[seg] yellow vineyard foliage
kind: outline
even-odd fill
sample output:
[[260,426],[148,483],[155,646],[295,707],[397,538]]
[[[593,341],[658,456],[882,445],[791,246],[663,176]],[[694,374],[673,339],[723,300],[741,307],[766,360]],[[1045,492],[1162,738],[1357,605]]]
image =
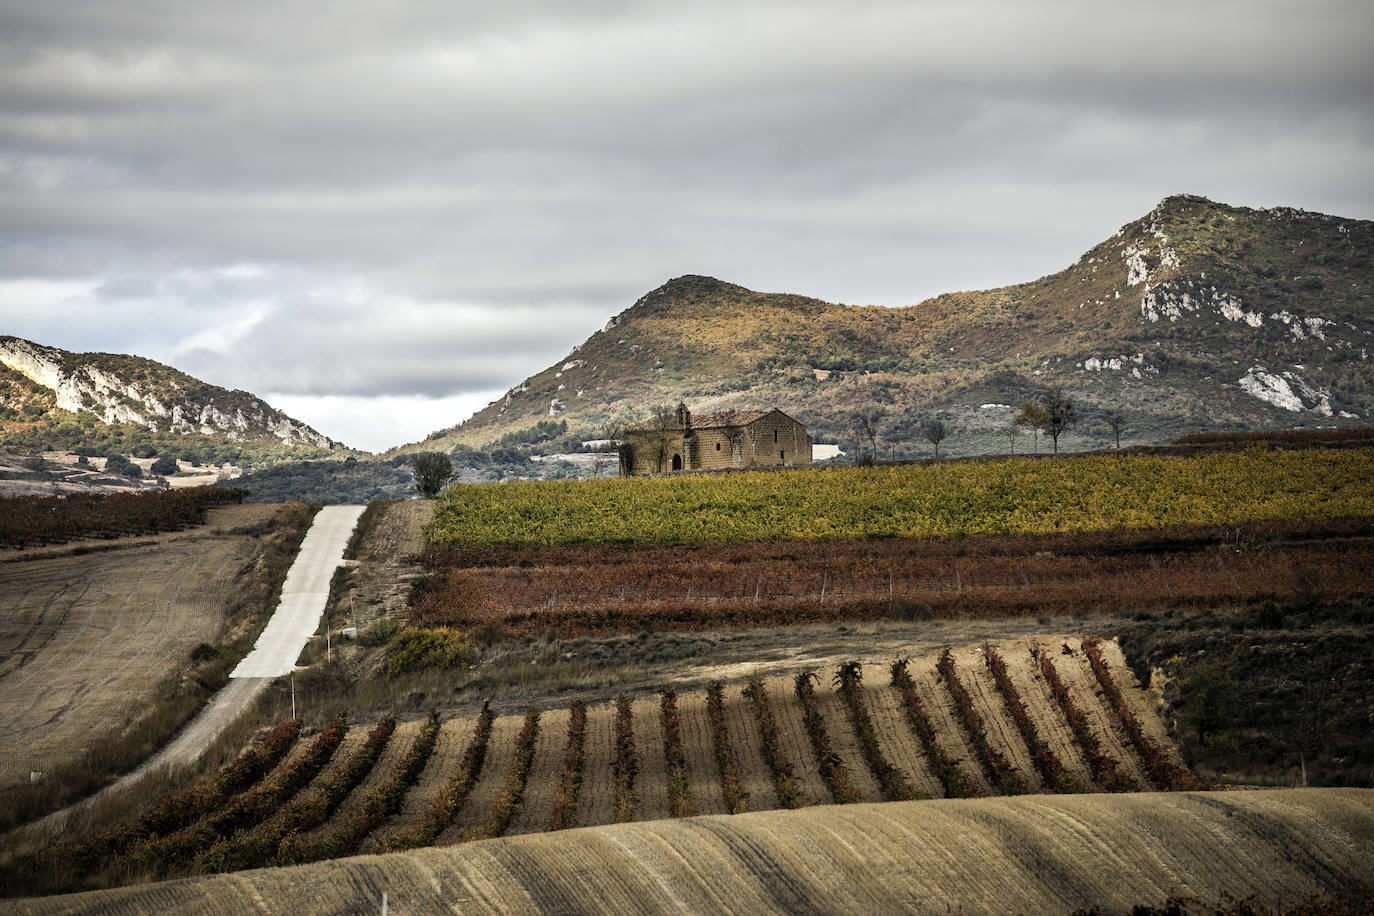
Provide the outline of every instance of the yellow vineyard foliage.
[[1041,533],[1333,518],[1374,515],[1374,450],[1281,451],[1258,448],[1242,452],[1190,456],[1094,455],[1052,460],[1015,459],[906,466],[572,481],[515,481],[492,485],[454,485],[443,495],[426,535],[432,544],[451,546],[783,540]]

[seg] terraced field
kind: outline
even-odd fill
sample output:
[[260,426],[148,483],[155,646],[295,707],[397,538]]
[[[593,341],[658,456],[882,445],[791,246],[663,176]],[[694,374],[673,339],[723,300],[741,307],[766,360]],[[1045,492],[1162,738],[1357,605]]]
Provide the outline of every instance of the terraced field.
[[17,550],[6,552],[0,566],[0,791],[29,781],[33,773],[45,773],[93,751],[132,722],[141,709],[141,701],[162,682],[188,668],[191,650],[203,642],[216,643],[223,634],[238,578],[262,547],[253,537],[225,532],[270,521],[278,507],[238,506],[213,511],[208,529],[141,539],[112,550],[108,546],[94,552],[59,550],[32,560]]
[[[473,717],[405,723],[360,763],[342,762],[362,753],[361,726],[351,729],[311,782],[282,795],[318,751],[299,746],[248,792],[270,792],[275,804],[317,811],[313,818],[247,823],[207,810],[199,827],[174,833],[114,831],[121,841],[85,840],[49,846],[31,866],[60,876],[89,865],[95,880],[118,882],[128,871],[170,878],[187,871],[301,863],[337,856],[545,831],[555,824],[583,826],[668,819],[692,814],[974,795],[1200,788],[1179,765],[1146,696],[1137,687],[1114,644],[1056,634],[964,647],[914,659],[880,660],[791,677],[773,677],[677,695],[647,695],[587,707],[580,754],[569,753],[571,708],[497,716],[487,730]],[[1099,758],[1110,758],[1126,778],[1104,784],[1066,710],[1066,702],[1079,712]],[[1067,688],[1055,692],[1044,675],[1047,664]],[[206,851],[226,842],[237,851],[232,857]],[[355,771],[347,787],[336,785],[344,768]],[[711,694],[720,697],[719,715],[712,713]]]

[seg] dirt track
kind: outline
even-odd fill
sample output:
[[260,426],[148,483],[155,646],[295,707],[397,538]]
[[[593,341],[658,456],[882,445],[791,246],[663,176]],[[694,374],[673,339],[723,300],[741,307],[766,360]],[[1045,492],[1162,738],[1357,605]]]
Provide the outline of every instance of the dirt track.
[[501,839],[381,857],[358,857],[296,868],[264,870],[8,904],[20,913],[294,913],[376,912],[385,892],[391,912],[837,912],[1023,912],[1066,913],[1078,907],[1098,905],[1106,912],[1127,912],[1138,903],[1160,906],[1171,896],[1187,895],[1209,904],[1256,895],[1266,906],[1291,902],[1322,890],[1350,895],[1374,884],[1374,790],[1308,789],[1259,792],[1059,796],[903,802],[629,824]]

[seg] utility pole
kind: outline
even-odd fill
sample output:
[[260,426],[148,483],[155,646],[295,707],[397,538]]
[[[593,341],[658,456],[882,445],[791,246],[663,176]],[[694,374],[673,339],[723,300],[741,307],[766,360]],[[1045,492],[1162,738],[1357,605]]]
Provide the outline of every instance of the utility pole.
[[296,719],[296,697],[294,685],[294,673],[292,673],[291,678],[292,717],[292,719]]

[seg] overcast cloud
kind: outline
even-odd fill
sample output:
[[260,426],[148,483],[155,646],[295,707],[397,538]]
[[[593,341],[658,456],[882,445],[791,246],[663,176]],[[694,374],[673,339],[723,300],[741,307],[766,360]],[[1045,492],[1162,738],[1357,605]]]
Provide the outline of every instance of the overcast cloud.
[[911,304],[933,294],[1028,280],[1058,269],[1172,192],[1255,206],[1285,205],[1374,219],[1374,3],[1350,2],[1163,2],[665,3],[217,3],[141,0],[46,3],[0,0],[0,331],[71,349],[140,353],[218,384],[251,390],[348,444],[378,450],[452,424],[563,354],[643,293],[684,272],[849,303]]

